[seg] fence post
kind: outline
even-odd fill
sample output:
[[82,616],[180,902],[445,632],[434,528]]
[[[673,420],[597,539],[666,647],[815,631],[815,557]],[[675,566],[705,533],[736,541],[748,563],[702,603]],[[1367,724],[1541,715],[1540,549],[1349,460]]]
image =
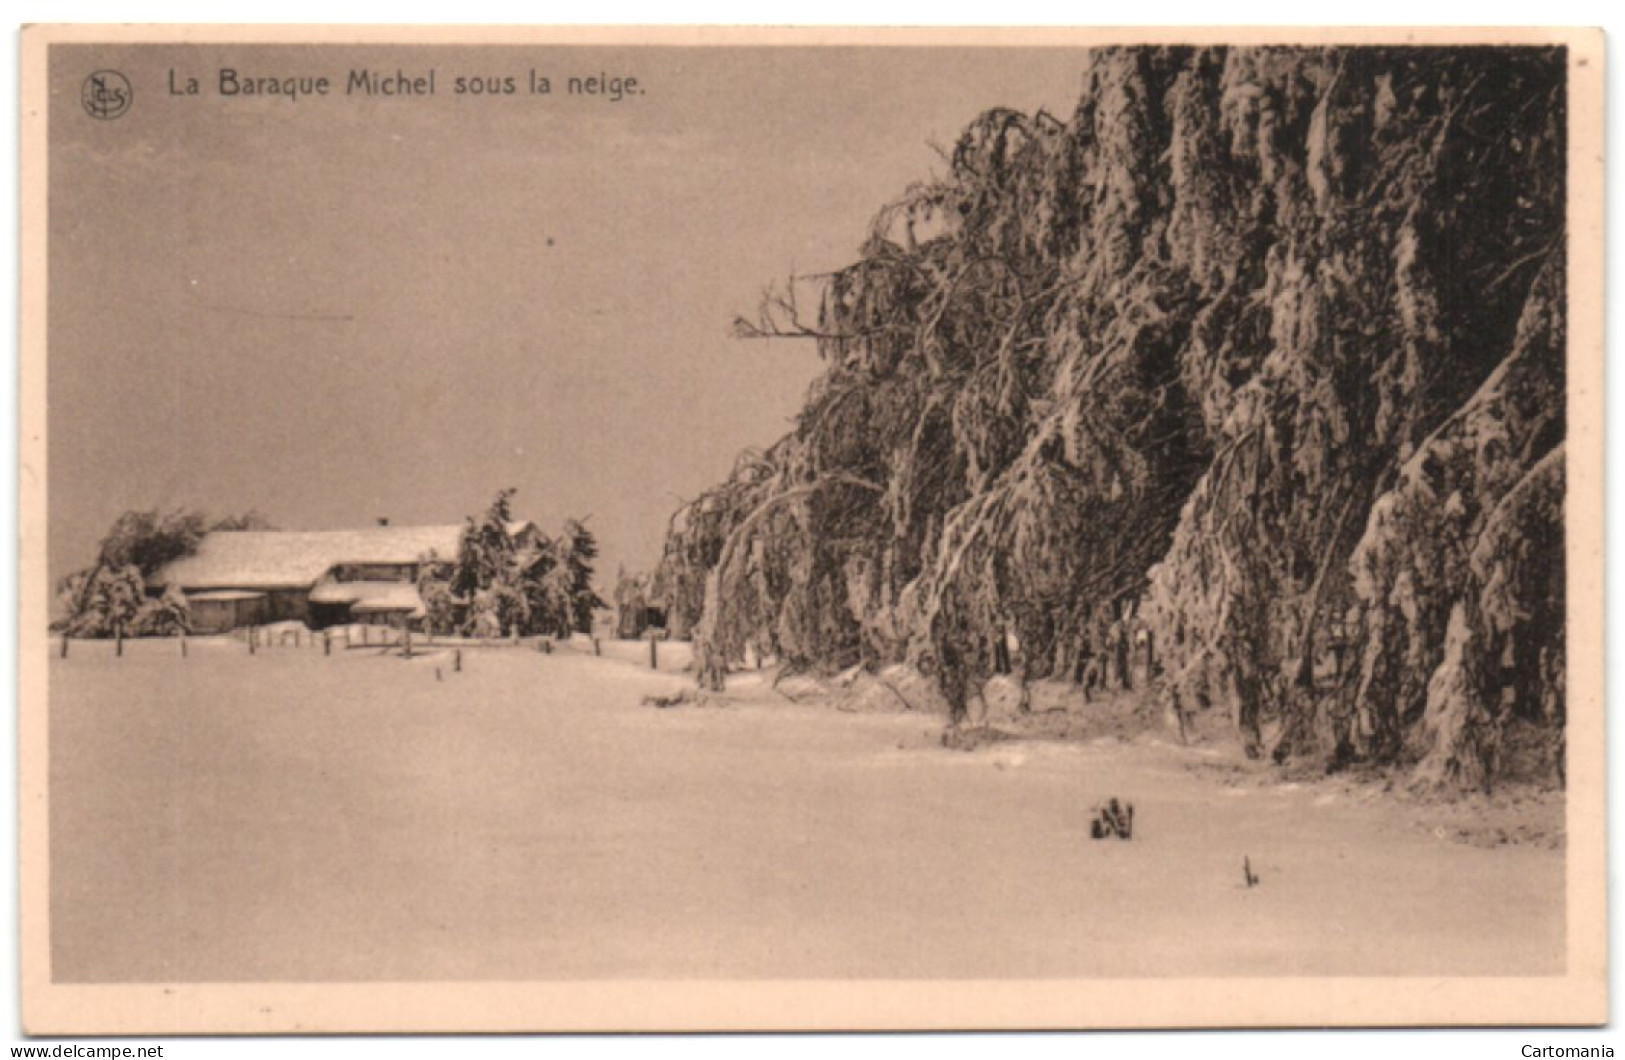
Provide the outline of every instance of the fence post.
[[460,647],[454,651],[454,672],[462,672],[462,651]]
[[653,670],[658,669],[658,658],[657,639],[653,631],[649,632],[650,656],[650,668]]
[[601,644],[599,639],[595,635],[592,639],[595,657],[601,657]]
[[66,630],[64,630],[61,637],[60,658],[67,659],[69,652],[69,636]]
[[188,652],[187,639],[184,630],[179,636],[180,655],[183,659],[187,658]]
[[324,630],[323,643],[324,656],[331,656],[331,634],[330,630]]
[[121,625],[116,631],[116,657],[122,657],[123,653],[124,633]]
[[255,654],[257,637],[257,627],[251,626],[248,631],[248,636],[247,641],[250,655]]
[[404,657],[409,659],[412,658],[412,632],[409,628],[404,631]]

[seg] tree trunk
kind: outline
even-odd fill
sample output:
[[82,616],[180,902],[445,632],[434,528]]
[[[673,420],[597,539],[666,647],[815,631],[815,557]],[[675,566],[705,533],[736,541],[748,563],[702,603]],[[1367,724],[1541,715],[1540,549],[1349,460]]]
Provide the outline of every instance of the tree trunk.
[[693,643],[696,666],[696,680],[698,687],[705,691],[720,692],[725,691],[727,667],[726,659],[717,642],[720,606],[720,564],[706,574],[704,601],[701,618],[693,633]]

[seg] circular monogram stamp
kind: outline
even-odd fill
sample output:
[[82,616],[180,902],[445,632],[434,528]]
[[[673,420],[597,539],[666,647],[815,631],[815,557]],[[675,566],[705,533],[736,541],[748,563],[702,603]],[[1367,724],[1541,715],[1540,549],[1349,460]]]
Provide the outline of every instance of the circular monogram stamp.
[[117,71],[109,70],[99,70],[90,74],[83,83],[81,97],[84,108],[91,117],[100,120],[111,120],[119,118],[128,111],[133,100],[133,89],[126,77]]

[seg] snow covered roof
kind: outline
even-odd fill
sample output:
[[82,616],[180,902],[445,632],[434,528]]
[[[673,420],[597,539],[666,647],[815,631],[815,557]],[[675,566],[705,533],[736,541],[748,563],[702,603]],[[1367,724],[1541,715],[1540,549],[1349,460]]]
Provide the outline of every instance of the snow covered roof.
[[[343,564],[414,564],[432,552],[447,561],[455,558],[464,523],[432,526],[382,526],[351,530],[307,531],[217,531],[205,535],[196,553],[166,565],[148,581],[155,586],[174,584],[188,590],[225,589],[285,589],[310,587],[334,567]],[[507,528],[513,536],[533,528],[532,522],[511,522]]]
[[424,613],[422,600],[415,586],[406,582],[364,581],[345,582],[329,581],[318,585],[309,596],[313,603],[342,603],[350,605],[352,612],[407,611],[417,614]]
[[261,592],[238,590],[211,590],[190,593],[186,595],[189,602],[233,602],[264,598],[265,593]]

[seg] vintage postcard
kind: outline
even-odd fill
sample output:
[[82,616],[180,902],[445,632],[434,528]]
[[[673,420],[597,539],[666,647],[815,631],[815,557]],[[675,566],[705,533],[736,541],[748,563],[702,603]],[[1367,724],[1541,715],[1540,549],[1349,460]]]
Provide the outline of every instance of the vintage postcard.
[[1606,1020],[1602,590],[1602,34],[1575,30],[865,30],[32,26],[23,31],[21,927],[24,1028],[34,1034],[1592,1024]]

